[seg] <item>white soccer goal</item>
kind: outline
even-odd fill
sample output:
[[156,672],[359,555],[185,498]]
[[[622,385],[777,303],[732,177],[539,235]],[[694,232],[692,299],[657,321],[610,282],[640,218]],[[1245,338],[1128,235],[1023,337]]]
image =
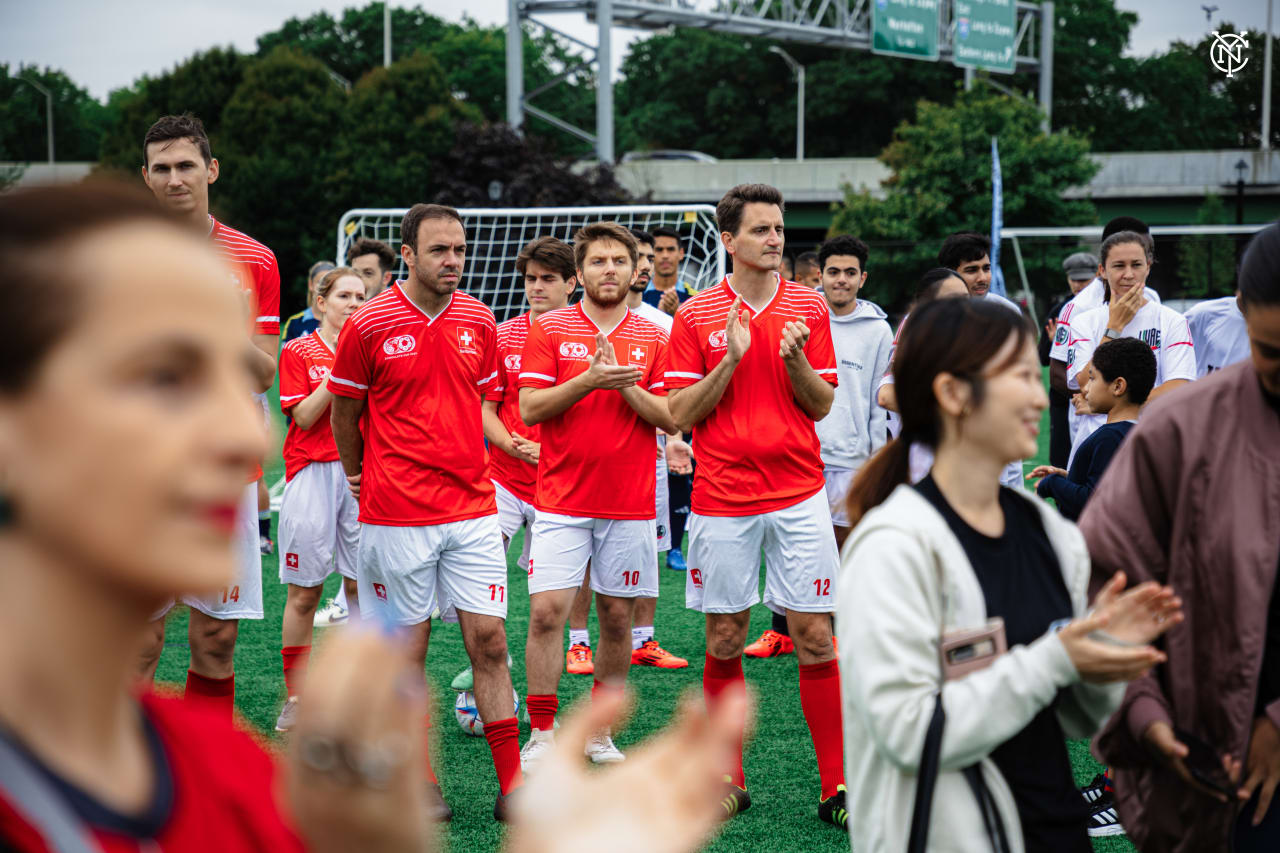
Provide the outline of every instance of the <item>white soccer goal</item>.
[[[632,205],[616,206],[543,208],[461,208],[468,243],[467,260],[461,289],[489,305],[500,322],[524,311],[524,289],[515,269],[515,260],[522,246],[541,236],[552,236],[571,243],[574,232],[585,223],[610,219],[628,227],[651,231],[660,226],[674,227],[680,232],[685,253],[679,277],[698,290],[715,282],[725,274],[726,262],[712,205]],[[399,253],[401,221],[407,209],[357,209],[344,212],[337,226],[337,263],[344,263],[348,246],[362,236],[382,240]],[[401,260],[395,277],[403,278],[407,272]]]

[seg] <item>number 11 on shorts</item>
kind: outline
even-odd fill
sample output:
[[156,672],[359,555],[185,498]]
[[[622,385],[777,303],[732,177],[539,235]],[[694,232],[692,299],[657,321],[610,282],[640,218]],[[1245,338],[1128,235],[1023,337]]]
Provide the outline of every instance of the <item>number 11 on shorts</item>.
[[817,597],[830,596],[830,578],[820,578],[813,581],[815,588],[815,593]]
[[491,601],[505,602],[505,585],[491,584],[487,586],[491,595]]

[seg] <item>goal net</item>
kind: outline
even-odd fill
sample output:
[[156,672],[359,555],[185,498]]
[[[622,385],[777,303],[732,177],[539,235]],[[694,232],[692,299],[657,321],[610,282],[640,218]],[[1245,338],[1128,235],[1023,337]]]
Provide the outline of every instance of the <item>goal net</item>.
[[[543,208],[482,208],[460,209],[467,235],[467,258],[461,289],[489,305],[499,322],[525,311],[523,284],[515,270],[515,260],[522,247],[537,237],[552,236],[571,244],[573,235],[582,225],[599,220],[614,220],[626,227],[650,231],[663,225],[679,230],[684,256],[678,276],[696,290],[713,283],[726,274],[725,254],[714,218],[714,207],[707,205],[631,205],[615,206]],[[399,254],[401,222],[407,208],[357,209],[344,212],[337,226],[337,263],[345,263],[347,248],[362,236],[382,240]],[[401,259],[395,274],[397,278],[405,278],[407,271]]]

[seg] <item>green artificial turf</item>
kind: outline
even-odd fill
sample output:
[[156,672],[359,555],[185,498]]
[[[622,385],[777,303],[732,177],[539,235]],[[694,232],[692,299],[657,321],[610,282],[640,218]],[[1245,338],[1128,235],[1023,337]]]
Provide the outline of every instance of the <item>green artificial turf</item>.
[[[725,826],[708,851],[849,851],[849,840],[833,827],[816,820],[819,784],[812,744],[799,704],[796,657],[792,656],[764,660],[744,659],[744,667],[758,699],[756,735],[746,749],[745,768],[754,806]],[[443,836],[453,851],[487,851],[499,848],[503,832],[490,816],[498,789],[485,739],[465,735],[453,720],[454,694],[447,685],[467,662],[457,625],[434,625],[426,674],[434,690],[438,770],[445,795],[456,815]],[[634,667],[627,681],[636,698],[635,711],[627,728],[614,736],[623,750],[653,734],[669,720],[681,696],[688,691],[700,692],[704,644],[703,617],[684,608],[684,574],[666,569],[663,563],[656,622],[657,638],[666,649],[691,661],[682,671]],[[280,652],[280,629],[285,593],[278,581],[277,559],[275,555],[263,558],[265,620],[242,622],[236,656],[236,705],[248,723],[275,739],[274,722],[283,698]],[[521,696],[525,695],[523,652],[528,613],[526,575],[514,563],[520,551],[518,540],[510,549],[508,635],[514,662],[512,677]],[[169,617],[166,645],[157,674],[160,681],[182,683],[187,665],[186,609],[179,607]],[[1078,782],[1085,783],[1102,768],[1089,756],[1087,741],[1068,743]],[[590,690],[590,676],[564,676],[558,693],[563,709]],[[1094,850],[1112,853],[1135,849],[1122,836],[1095,840]],[[758,605],[752,612],[750,635],[752,640],[770,626],[770,612]],[[1025,470],[1048,459],[1048,414],[1042,421],[1039,452]],[[278,456],[265,466],[268,484],[284,473]],[[326,585],[326,596],[337,591],[336,575]],[[594,612],[591,619],[592,637],[597,637]],[[522,725],[522,743],[528,728]]]

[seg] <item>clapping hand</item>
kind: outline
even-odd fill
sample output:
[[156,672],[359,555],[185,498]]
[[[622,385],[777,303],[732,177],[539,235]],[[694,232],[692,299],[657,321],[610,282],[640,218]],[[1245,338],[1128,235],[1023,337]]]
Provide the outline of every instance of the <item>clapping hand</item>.
[[604,335],[598,332],[595,337],[596,351],[592,356],[588,370],[584,375],[589,385],[594,389],[621,390],[635,385],[640,381],[642,374],[639,368],[619,365],[612,346]]
[[1047,465],[1039,465],[1031,472],[1025,476],[1025,480],[1039,480],[1051,474],[1057,474],[1064,477],[1068,476],[1068,472],[1064,469]]
[[726,326],[727,356],[739,363],[751,345],[750,317],[748,312],[741,309],[742,298],[739,294],[733,302],[726,318]]
[[676,288],[674,287],[661,295],[657,308],[670,315],[674,315],[679,307],[679,297]]
[[802,320],[798,319],[785,324],[780,341],[780,356],[787,362],[803,356],[804,347],[810,335],[810,330]]
[[1085,617],[1074,620],[1059,632],[1059,636],[1078,673],[1084,681],[1094,683],[1132,681],[1167,659],[1165,654],[1149,644],[1182,620],[1181,601],[1169,587],[1149,581],[1125,592],[1126,576],[1119,571],[1104,587],[1095,600],[1094,610]]

